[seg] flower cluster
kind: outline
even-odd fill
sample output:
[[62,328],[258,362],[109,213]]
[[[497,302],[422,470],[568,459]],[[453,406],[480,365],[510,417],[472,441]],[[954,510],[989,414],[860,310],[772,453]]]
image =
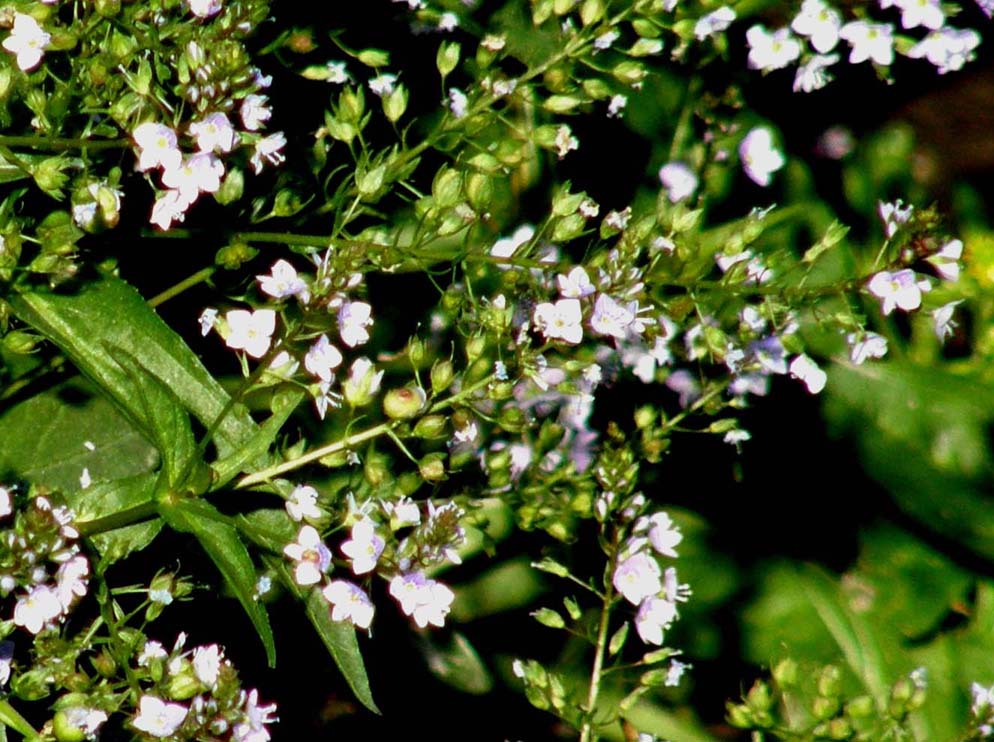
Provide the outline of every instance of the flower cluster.
[[12,617],[14,624],[34,634],[55,626],[69,614],[74,606],[87,592],[90,569],[87,557],[81,553],[77,540],[80,536],[72,524],[74,515],[67,507],[54,504],[48,496],[34,495],[28,504],[14,513],[11,490],[0,486],[0,518],[8,519],[13,515],[13,525],[0,532],[0,596],[5,597],[15,594],[17,598]]
[[142,695],[136,702],[137,712],[129,723],[141,739],[191,740],[200,739],[223,740],[227,742],[268,742],[271,738],[268,726],[277,721],[275,704],[260,704],[257,690],[246,691],[242,688],[237,671],[224,654],[223,649],[216,644],[185,650],[186,634],[180,634],[169,652],[157,641],[146,641],[134,658],[133,674],[142,684]]
[[[430,624],[441,628],[450,609],[454,594],[447,586],[427,576],[427,571],[447,563],[458,564],[462,561],[457,550],[465,537],[460,521],[463,513],[453,502],[439,507],[429,501],[425,517],[416,502],[404,497],[396,501],[367,502],[364,507],[352,507],[346,521],[351,521],[350,538],[339,546],[353,575],[360,578],[376,573],[389,582],[389,593],[421,629]],[[298,532],[297,540],[284,548],[284,555],[294,563],[294,580],[302,587],[320,585],[321,592],[331,607],[332,618],[337,621],[348,621],[358,628],[370,630],[375,608],[366,591],[350,580],[328,578],[333,559],[332,553],[312,524],[303,524]],[[287,513],[296,521],[321,519],[322,511],[316,506],[317,492],[308,485],[295,488],[286,501]]]

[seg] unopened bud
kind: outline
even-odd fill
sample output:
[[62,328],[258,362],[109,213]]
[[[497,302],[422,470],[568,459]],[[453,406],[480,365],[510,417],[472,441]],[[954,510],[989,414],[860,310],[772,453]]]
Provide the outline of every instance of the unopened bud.
[[383,400],[383,409],[388,418],[398,420],[406,420],[414,417],[423,409],[426,399],[425,392],[418,387],[406,387],[399,389],[393,389],[387,392]]
[[432,453],[425,456],[419,463],[419,471],[421,475],[426,481],[431,482],[444,480],[446,475],[444,461],[445,455],[440,453]]

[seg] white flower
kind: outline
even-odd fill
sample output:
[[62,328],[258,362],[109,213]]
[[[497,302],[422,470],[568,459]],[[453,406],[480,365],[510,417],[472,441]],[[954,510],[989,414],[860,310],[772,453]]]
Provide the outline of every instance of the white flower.
[[455,118],[460,119],[466,115],[468,108],[468,98],[462,91],[457,88],[451,88],[449,91],[449,108]]
[[498,239],[494,244],[490,251],[491,257],[504,258],[509,258],[515,253],[518,248],[527,243],[532,239],[535,233],[534,227],[526,224],[518,228],[511,237]]
[[222,652],[216,643],[205,647],[198,647],[193,651],[192,664],[195,676],[205,686],[210,689],[215,689],[221,664]]
[[827,375],[810,357],[805,354],[799,354],[791,363],[789,367],[789,372],[791,376],[803,382],[806,386],[809,393],[816,394],[820,392],[824,389],[827,379]]
[[188,196],[177,190],[166,190],[155,200],[150,218],[150,223],[165,231],[169,229],[174,221],[183,222],[187,209],[192,205],[192,201]]
[[319,582],[331,563],[331,553],[323,543],[317,530],[310,525],[301,526],[296,542],[286,545],[283,550],[285,555],[296,562],[294,574],[297,584],[303,586],[313,585]]
[[950,302],[931,312],[933,320],[933,328],[936,335],[940,342],[944,342],[945,338],[953,335],[954,330],[958,325],[952,319],[955,309],[963,300],[958,300]]
[[371,79],[368,84],[373,93],[381,97],[389,95],[394,91],[397,79],[395,75],[387,73],[381,73],[376,77]]
[[56,590],[46,585],[35,585],[27,595],[19,598],[14,610],[13,618],[15,625],[22,626],[33,634],[38,634],[45,624],[59,617],[63,611],[63,607]]
[[687,602],[692,593],[692,591],[689,585],[680,583],[677,576],[677,571],[675,567],[668,567],[665,571],[663,580],[664,586],[663,590],[667,599],[672,602]]
[[444,620],[450,609],[454,594],[448,587],[434,580],[428,579],[419,571],[406,574],[399,574],[392,578],[389,587],[390,594],[400,603],[402,611],[413,618],[415,622],[421,629],[430,624],[440,627],[444,625]]
[[880,201],[878,204],[878,213],[881,219],[884,223],[885,234],[888,239],[892,238],[902,224],[906,224],[912,216],[914,209],[913,205],[903,206],[903,202],[900,198],[892,203]]
[[674,687],[678,686],[685,671],[692,666],[682,662],[674,658],[671,661],[670,667],[668,669],[664,685],[668,687]]
[[680,544],[683,538],[679,528],[665,512],[658,512],[649,517],[644,524],[649,526],[648,539],[657,553],[672,558],[677,558],[675,547]]
[[571,151],[577,150],[579,146],[579,140],[573,135],[569,126],[564,124],[557,127],[554,143],[558,158],[562,159]]
[[369,629],[375,611],[374,606],[364,591],[352,583],[342,580],[334,580],[323,589],[322,593],[327,601],[333,606],[331,616],[333,620],[338,621],[348,620],[357,628]]
[[781,28],[770,34],[763,25],[754,25],[745,34],[750,47],[748,58],[749,67],[766,71],[781,69],[787,66],[799,57],[801,52],[801,45],[792,34],[789,28]]
[[178,191],[180,196],[192,204],[201,192],[210,193],[215,193],[220,189],[221,179],[224,175],[224,164],[214,155],[207,152],[198,152],[185,159],[179,166],[164,169],[162,176],[162,183],[169,188]]
[[238,141],[236,133],[226,114],[218,112],[209,115],[202,120],[189,125],[188,131],[197,141],[198,149],[202,152],[215,152],[228,153],[234,149]]
[[861,336],[855,333],[847,335],[847,341],[850,346],[850,359],[853,364],[860,365],[868,358],[880,358],[886,355],[888,349],[886,338],[874,332],[867,332]]
[[363,518],[352,525],[351,532],[351,539],[342,544],[341,551],[352,560],[352,571],[357,575],[365,574],[374,570],[385,545],[385,541],[376,533],[376,524],[368,518]]
[[459,24],[458,16],[454,13],[450,12],[444,12],[440,17],[437,26],[438,30],[447,32],[455,30]]
[[976,682],[971,685],[972,704],[971,711],[975,716],[986,709],[994,708],[994,686],[987,688]]
[[844,25],[838,34],[852,46],[848,62],[855,64],[860,63],[869,59],[878,64],[884,66],[890,65],[893,60],[893,27],[889,24],[875,24],[864,21],[853,21]]
[[822,55],[830,51],[837,45],[841,23],[841,15],[822,0],[804,0],[800,12],[792,21],[791,27],[797,34],[808,37],[812,47]]
[[612,579],[614,587],[630,602],[635,605],[639,605],[644,599],[657,595],[662,589],[662,585],[660,569],[655,559],[643,552],[639,552],[622,561],[616,566]]
[[881,0],[881,8],[897,6],[902,12],[901,24],[904,29],[911,29],[919,26],[923,26],[931,30],[941,29],[945,22],[945,15],[938,0]]
[[578,299],[560,299],[555,304],[547,302],[536,305],[533,314],[533,319],[536,327],[548,340],[559,339],[571,344],[578,344],[583,340],[582,317],[582,310]]
[[937,252],[925,259],[934,266],[941,277],[946,280],[951,281],[957,281],[960,274],[960,267],[959,262],[962,256],[963,244],[961,240],[957,239],[953,239],[948,242]]
[[250,94],[244,98],[240,107],[239,113],[246,131],[257,131],[264,127],[266,122],[271,118],[272,112],[268,105],[268,97],[264,95]]
[[254,358],[261,358],[269,349],[272,335],[275,330],[275,311],[266,309],[254,310],[256,311],[238,310],[231,310],[226,313],[225,318],[230,332],[225,340],[227,346],[236,350],[241,349]]
[[642,601],[635,619],[636,630],[643,642],[659,646],[663,644],[663,637],[664,631],[670,628],[677,615],[677,609],[675,604],[662,598],[651,596]]
[[566,275],[558,275],[557,279],[560,295],[565,298],[579,299],[594,293],[595,288],[591,282],[587,273],[582,266],[576,266]]
[[168,657],[168,653],[159,642],[148,640],[137,658],[137,664],[141,667],[149,667],[152,662],[164,660]]
[[395,502],[386,502],[382,503],[383,508],[390,518],[390,526],[391,530],[396,531],[402,528],[420,524],[421,520],[421,513],[417,503],[407,497],[404,497]]
[[6,517],[12,513],[12,499],[10,491],[8,488],[0,486],[0,518]]
[[973,29],[957,29],[946,27],[932,32],[907,52],[907,56],[914,58],[920,58],[924,57],[936,67],[939,74],[960,70],[966,62],[972,60],[975,56],[975,50],[980,42],[980,37]]
[[15,55],[18,67],[23,71],[30,71],[38,65],[43,57],[45,48],[51,40],[50,34],[45,31],[32,16],[15,11],[13,28],[10,35],[4,40],[2,45],[6,50]]
[[868,290],[882,300],[882,310],[884,315],[889,315],[896,307],[907,312],[918,308],[921,303],[923,289],[927,290],[929,283],[917,280],[915,273],[909,268],[892,273],[887,271],[882,271],[873,276],[867,285]]
[[696,191],[699,183],[697,176],[689,166],[682,162],[669,162],[661,167],[658,175],[663,186],[667,191],[668,200],[673,203],[677,203],[692,197]]
[[608,295],[602,293],[597,298],[589,322],[591,328],[600,335],[614,337],[620,340],[625,339],[631,330],[637,330],[637,301],[624,306]]
[[815,55],[806,62],[798,67],[793,85],[793,91],[809,93],[822,88],[832,80],[832,76],[827,72],[827,68],[838,62],[840,57],[836,54],[829,55]]
[[280,299],[292,296],[299,296],[302,302],[306,303],[309,298],[309,292],[306,284],[299,276],[295,268],[286,260],[280,259],[273,264],[270,275],[257,275],[256,278],[262,291],[270,296]]
[[619,117],[627,105],[627,96],[620,94],[615,94],[610,99],[608,105],[608,110],[607,115],[611,118]]
[[151,122],[146,122],[136,127],[132,135],[140,151],[138,169],[143,172],[158,166],[168,169],[179,167],[182,159],[182,155],[177,146],[177,140],[176,133],[170,128],[162,124]]
[[772,174],[782,168],[785,163],[784,157],[774,144],[771,130],[767,127],[763,126],[751,129],[741,141],[739,147],[739,154],[742,165],[748,177],[760,186],[767,186],[771,183]]
[[107,713],[101,710],[82,707],[72,707],[64,710],[66,720],[68,724],[82,731],[86,738],[91,740],[96,739],[100,727],[107,721],[108,717]]
[[208,18],[220,12],[222,5],[221,0],[187,0],[191,12],[196,16],[200,18]]
[[304,361],[305,368],[312,374],[322,381],[329,382],[334,378],[333,371],[343,362],[343,357],[340,351],[330,343],[326,335],[322,334],[306,353]]
[[215,326],[218,310],[215,308],[205,308],[201,314],[198,320],[200,327],[202,336],[206,336]]
[[61,565],[56,574],[56,587],[58,598],[64,612],[68,611],[77,598],[81,598],[87,594],[87,578],[89,574],[89,563],[85,556],[77,555]]
[[346,302],[339,308],[338,315],[339,332],[342,340],[345,344],[352,348],[367,342],[370,336],[366,328],[374,324],[371,315],[371,306],[364,302]]
[[255,688],[246,695],[243,690],[240,695],[245,701],[244,720],[235,724],[233,728],[232,742],[269,742],[271,737],[265,725],[279,721],[275,715],[277,707],[275,703],[266,705],[258,705],[258,692]]
[[139,713],[132,723],[135,728],[152,736],[162,738],[170,736],[177,730],[186,718],[188,710],[185,706],[179,704],[167,703],[154,696],[143,695],[140,701]]
[[697,40],[701,41],[719,32],[726,30],[736,18],[736,13],[730,6],[724,6],[698,19],[694,27],[694,33]]
[[306,485],[297,485],[290,494],[285,503],[285,508],[292,519],[297,522],[305,519],[314,520],[321,518],[321,511],[317,506],[318,493],[314,487]]
[[285,162],[285,156],[282,151],[287,142],[285,135],[281,132],[276,132],[256,142],[250,161],[255,174],[259,174],[265,162],[277,166]]
[[601,34],[594,39],[594,47],[598,50],[605,50],[611,47],[620,35],[618,31],[612,29]]

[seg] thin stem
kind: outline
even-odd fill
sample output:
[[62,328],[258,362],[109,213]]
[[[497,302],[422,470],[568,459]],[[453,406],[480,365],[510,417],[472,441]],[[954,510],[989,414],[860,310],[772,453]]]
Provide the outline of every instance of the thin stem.
[[209,266],[199,271],[184,279],[148,300],[147,304],[153,308],[177,296],[186,290],[210,278],[216,270],[216,266]]
[[131,141],[127,139],[111,140],[90,140],[83,138],[65,138],[41,136],[22,136],[0,135],[0,145],[11,147],[25,147],[35,149],[59,151],[73,149],[103,150],[108,149],[123,149],[131,146]]
[[284,232],[237,232],[232,235],[232,241],[277,243],[291,245],[316,246],[328,245],[332,238],[328,235],[309,235]]
[[588,695],[586,705],[586,714],[581,731],[580,742],[596,742],[598,736],[594,728],[594,716],[599,695],[604,663],[607,647],[612,605],[614,600],[613,582],[610,578],[614,571],[618,553],[617,534],[606,573],[607,577],[595,648],[594,662],[592,667]]

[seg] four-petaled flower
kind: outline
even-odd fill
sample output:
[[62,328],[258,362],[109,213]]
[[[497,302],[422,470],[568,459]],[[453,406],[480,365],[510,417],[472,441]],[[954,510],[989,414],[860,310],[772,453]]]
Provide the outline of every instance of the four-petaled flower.
[[664,556],[674,558],[678,557],[675,547],[680,544],[683,538],[679,528],[666,512],[658,512],[647,518],[641,525],[649,527],[648,538],[655,551]]
[[51,35],[43,29],[33,17],[24,13],[15,12],[13,27],[11,33],[3,42],[3,47],[11,53],[15,54],[18,67],[23,71],[29,71],[35,68],[40,62],[43,56],[45,48],[51,40]]
[[614,587],[630,602],[634,605],[639,605],[645,599],[659,594],[662,589],[661,572],[658,564],[655,559],[643,552],[639,552],[621,561],[615,569],[612,580]]
[[317,530],[311,526],[305,525],[299,531],[296,542],[286,545],[283,550],[285,555],[296,562],[294,572],[295,580],[298,585],[306,586],[318,583],[331,564],[331,554],[329,550],[324,544]]
[[658,174],[661,182],[667,193],[668,200],[673,203],[677,203],[692,197],[696,191],[699,183],[697,176],[689,166],[682,162],[674,161],[666,164],[661,167]]
[[341,551],[352,560],[352,570],[357,575],[365,574],[374,570],[385,545],[385,541],[376,533],[376,524],[368,518],[363,518],[352,525],[351,532],[351,539],[341,544]]
[[876,24],[863,21],[853,21],[846,24],[840,29],[839,36],[851,44],[849,63],[856,64],[869,59],[881,66],[889,66],[893,61],[893,27],[889,24]]
[[644,599],[641,603],[635,619],[635,627],[640,637],[646,644],[662,645],[664,631],[670,628],[677,615],[677,609],[674,603],[663,598],[652,596]]
[[772,131],[767,127],[762,126],[751,129],[742,140],[739,146],[739,154],[742,165],[748,177],[760,186],[766,186],[770,184],[773,173],[782,168],[785,163],[783,155],[773,142]]
[[373,324],[371,316],[371,305],[365,302],[346,302],[339,308],[338,315],[339,331],[342,341],[347,345],[352,348],[367,342],[370,336],[367,328]]
[[537,305],[534,310],[533,317],[536,326],[548,340],[559,339],[571,344],[577,344],[581,342],[583,337],[581,305],[578,299],[560,299],[555,304],[547,302]]
[[359,587],[347,581],[341,580],[333,580],[321,591],[325,598],[332,606],[331,618],[337,621],[349,620],[357,628],[369,629],[374,613],[374,606],[364,591]]
[[304,363],[306,369],[323,382],[330,382],[334,377],[333,371],[344,361],[341,353],[329,340],[323,333],[310,348],[305,356]]
[[406,574],[398,574],[390,581],[389,592],[400,604],[403,612],[412,617],[419,628],[424,628],[429,624],[439,627],[443,627],[445,617],[449,612],[454,594],[448,587],[434,580],[428,579],[420,571]]
[[188,708],[180,704],[167,703],[157,697],[149,695],[143,695],[140,700],[138,716],[133,720],[132,724],[135,728],[152,736],[162,738],[171,736],[183,723],[188,713]]
[[907,312],[918,308],[921,304],[922,292],[930,290],[930,284],[924,280],[919,281],[912,269],[904,269],[896,272],[882,271],[873,276],[867,285],[869,291],[882,300],[882,310],[884,315],[889,315],[896,307]]
[[805,354],[799,354],[791,363],[789,367],[789,372],[791,376],[803,382],[806,386],[809,393],[816,394],[820,392],[824,389],[827,379],[827,375],[810,357]]
[[232,310],[227,312],[225,316],[229,331],[226,341],[227,346],[236,350],[241,349],[254,358],[261,358],[269,349],[272,335],[275,330],[275,311],[266,309],[254,310]]
[[314,487],[307,485],[298,485],[290,494],[285,504],[285,508],[292,519],[297,522],[304,520],[315,520],[320,518],[322,513],[317,504],[318,493]]

